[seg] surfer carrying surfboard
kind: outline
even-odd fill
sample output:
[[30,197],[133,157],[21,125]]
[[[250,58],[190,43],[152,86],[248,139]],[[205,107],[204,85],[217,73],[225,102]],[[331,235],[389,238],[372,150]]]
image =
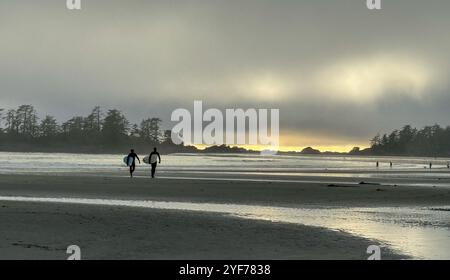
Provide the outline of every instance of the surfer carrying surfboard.
[[151,165],[151,177],[154,178],[156,170],[157,165],[158,161],[160,165],[161,162],[161,158],[160,155],[157,151],[157,150],[156,146],[153,151],[149,156],[149,161]]
[[134,149],[131,149],[130,153],[127,157],[127,162],[130,169],[130,177],[133,177],[133,173],[135,170],[135,160],[136,158],[139,162],[139,164],[141,163],[139,158],[137,154],[134,151]]

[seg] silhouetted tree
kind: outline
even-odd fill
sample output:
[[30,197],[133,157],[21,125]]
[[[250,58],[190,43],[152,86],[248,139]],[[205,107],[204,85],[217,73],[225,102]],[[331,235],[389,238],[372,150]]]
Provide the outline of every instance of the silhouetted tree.
[[162,142],[168,144],[173,144],[172,139],[171,140],[172,131],[170,130],[165,130],[163,135],[163,139]]
[[103,122],[102,134],[104,139],[107,143],[114,144],[118,144],[128,136],[129,127],[129,123],[125,116],[117,109],[110,109],[107,113],[105,118]]
[[39,123],[36,111],[32,105],[22,105],[17,108],[5,110],[0,110],[0,149],[24,151],[32,151],[37,150],[41,151],[100,152],[115,152],[127,150],[131,147],[139,148],[140,152],[150,151],[154,144],[161,145],[164,151],[180,152],[184,149],[191,152],[196,148],[179,145],[174,145],[169,139],[170,131],[163,135],[160,129],[161,120],[157,118],[150,118],[143,120],[140,128],[136,123],[131,127],[125,116],[118,109],[112,109],[103,114],[99,106],[95,107],[88,116],[75,116],[59,125],[54,117],[47,115]]
[[159,143],[160,141],[161,135],[160,126],[161,120],[158,118],[147,118],[149,119],[145,119],[141,122],[140,129],[140,134],[141,138],[147,141],[154,143]]
[[38,119],[37,114],[33,106],[31,105],[21,105],[16,111],[16,119],[18,123],[18,130],[19,134],[26,137],[31,138],[35,137],[37,132],[38,132]]
[[84,128],[87,133],[93,135],[91,136],[96,136],[100,135],[101,132],[103,119],[102,120],[103,115],[99,106],[96,106],[89,115],[85,118],[84,123]]
[[82,143],[84,138],[85,138],[83,131],[84,125],[84,118],[80,116],[76,116],[67,121],[62,124],[62,130],[64,138],[67,141],[71,143]]
[[427,156],[450,156],[450,127],[443,128],[436,124],[432,126],[426,126],[419,130],[408,125],[404,126],[400,131],[396,130],[388,135],[384,134],[381,138],[378,134],[371,141],[371,152],[376,155],[404,155]]
[[3,129],[2,125],[3,121],[3,115],[4,109],[2,108],[0,108],[0,134],[3,134]]
[[55,118],[52,116],[47,115],[41,122],[40,127],[40,136],[44,138],[53,138],[57,136],[59,132],[59,127],[57,122]]
[[10,109],[9,111],[8,109],[6,116],[4,116],[4,119],[6,123],[6,129],[7,133],[11,136],[11,135],[16,134],[16,136],[19,132],[19,125],[16,113],[16,110],[12,109]]

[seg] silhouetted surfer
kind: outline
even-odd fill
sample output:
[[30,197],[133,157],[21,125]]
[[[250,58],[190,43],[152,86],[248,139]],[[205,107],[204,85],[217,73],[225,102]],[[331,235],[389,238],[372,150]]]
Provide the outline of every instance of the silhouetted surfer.
[[152,178],[154,178],[156,170],[156,168],[159,160],[159,164],[161,163],[161,159],[160,155],[157,151],[157,150],[156,146],[153,151],[149,156],[149,161],[151,165],[151,174]]
[[127,162],[129,162],[130,158],[132,158],[132,162],[129,167],[130,167],[130,177],[133,177],[133,173],[135,170],[135,160],[136,158],[139,162],[140,165],[140,160],[138,156],[134,151],[134,149],[131,149],[130,153],[127,157]]

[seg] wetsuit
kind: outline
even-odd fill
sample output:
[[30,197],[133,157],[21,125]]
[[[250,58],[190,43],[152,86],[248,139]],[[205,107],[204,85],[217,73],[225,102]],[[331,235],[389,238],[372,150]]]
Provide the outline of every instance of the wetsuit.
[[161,162],[161,158],[159,153],[154,151],[150,154],[149,158],[151,166],[151,174],[152,178],[154,178],[158,161],[159,159],[159,163]]
[[130,153],[127,158],[127,162],[129,162],[130,157],[131,158],[133,159],[131,165],[129,166],[130,168],[130,174],[132,178],[133,174],[134,170],[135,172],[135,161],[136,157],[140,162],[140,160],[137,154],[133,152],[134,153]]

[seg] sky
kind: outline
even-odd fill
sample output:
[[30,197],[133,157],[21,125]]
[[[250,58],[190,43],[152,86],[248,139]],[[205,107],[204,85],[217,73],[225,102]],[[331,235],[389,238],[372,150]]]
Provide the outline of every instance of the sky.
[[355,146],[367,147],[372,136],[410,124],[418,127],[435,124],[449,125],[450,87],[448,80],[450,64],[450,16],[450,0],[383,0],[381,10],[368,10],[365,0],[157,0],[82,0],[82,11],[67,11],[65,0],[0,0],[0,108],[10,108],[23,104],[33,104],[41,114],[52,114],[62,122],[75,115],[87,115],[95,105],[122,110],[133,123],[145,117],[160,117],[167,128],[171,128],[170,115],[177,108],[193,109],[193,100],[202,100],[204,108],[257,108],[280,109],[280,141],[283,150],[298,150],[309,145],[324,150],[343,151]]

